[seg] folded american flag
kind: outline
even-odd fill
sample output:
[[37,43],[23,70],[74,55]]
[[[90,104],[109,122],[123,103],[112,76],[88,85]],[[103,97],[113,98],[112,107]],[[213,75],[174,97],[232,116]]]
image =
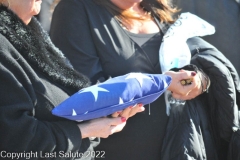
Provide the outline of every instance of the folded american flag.
[[105,116],[109,115],[117,111],[123,110],[127,107],[140,103],[144,105],[152,102],[155,100],[167,89],[171,82],[171,77],[161,74],[152,74],[134,73],[130,73],[125,75],[116,77],[108,80],[102,83],[85,88],[79,91],[67,99],[57,106],[52,110],[52,114],[72,120],[80,121],[84,120],[88,120]]

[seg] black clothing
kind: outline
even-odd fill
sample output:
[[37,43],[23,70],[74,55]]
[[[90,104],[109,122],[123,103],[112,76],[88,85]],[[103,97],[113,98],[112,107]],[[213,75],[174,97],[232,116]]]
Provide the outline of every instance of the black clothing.
[[[45,153],[57,153],[51,159],[57,158],[59,151],[66,154],[86,151],[88,149],[92,149],[89,139],[81,139],[81,134],[75,122],[60,118],[51,114],[51,110],[61,102],[80,89],[89,86],[90,82],[86,77],[77,72],[68,64],[66,59],[63,55],[52,43],[46,32],[42,30],[40,25],[34,17],[29,24],[25,25],[19,17],[5,7],[0,5],[0,76],[1,74],[0,83],[0,150],[12,153],[28,153],[33,152],[38,154],[29,159],[40,159],[41,153],[43,157]],[[63,159],[67,159],[63,155]],[[75,159],[70,156],[70,159]],[[23,156],[22,158],[28,158]]]
[[[100,79],[100,81],[107,78],[109,76],[114,77],[132,72],[161,73],[158,58],[158,51],[161,40],[158,45],[159,45],[153,53],[147,53],[136,43],[132,40],[121,26],[104,7],[96,5],[92,0],[62,0],[54,10],[50,35],[53,43],[62,50],[69,59],[74,67],[80,72],[85,74],[91,79],[93,83]],[[133,159],[144,160],[149,159],[154,160],[159,159],[163,139],[168,118],[166,112],[164,97],[163,96],[150,105],[150,116],[149,113],[149,106],[145,106],[146,110],[142,113],[140,113],[129,119],[123,131],[112,135],[105,139],[101,139],[101,144],[95,149],[101,151],[107,151],[105,156],[107,160],[126,159],[132,160]],[[149,54],[152,54],[153,58],[149,59]],[[150,60],[154,58],[154,62]]]
[[[144,113],[140,113],[129,119],[126,126],[122,132],[112,135],[106,139],[102,139],[100,144],[95,150],[106,150],[106,160],[116,160],[120,159],[129,160],[157,160],[161,159],[165,160],[176,159],[183,160],[192,158],[200,160],[204,159],[217,160],[218,158],[216,144],[214,140],[214,133],[219,136],[217,133],[221,134],[224,132],[213,127],[212,118],[219,122],[219,127],[226,122],[228,140],[232,133],[232,120],[237,118],[229,104],[227,104],[225,112],[230,112],[230,117],[221,114],[217,115],[223,119],[215,119],[208,109],[212,107],[207,104],[210,104],[218,109],[218,105],[213,104],[205,100],[206,93],[192,100],[187,102],[185,106],[172,107],[170,118],[166,116],[165,102],[163,96],[151,104],[151,114],[149,114],[148,105]],[[159,62],[155,65],[151,59],[159,60],[158,51],[150,53],[156,57],[149,59],[149,53],[142,48],[134,41],[129,36],[114,17],[102,6],[95,4],[93,0],[62,0],[54,11],[50,35],[53,41],[66,55],[77,70],[87,75],[94,84],[97,81],[102,81],[108,78],[132,72],[157,73],[161,73]],[[222,57],[222,54],[215,48],[199,38],[192,38],[188,43],[193,55],[192,63],[196,63],[200,68],[202,67],[207,74],[214,74],[202,66],[203,62],[199,63],[202,56],[210,57],[217,56]],[[211,85],[217,87],[208,94],[218,93],[217,88],[219,77],[211,77],[215,83]],[[223,86],[222,95],[222,99],[226,101],[225,96],[227,87]],[[226,72],[219,71],[223,77],[227,76]],[[229,101],[236,101],[234,95]],[[165,31],[166,27],[162,24],[161,29]],[[218,66],[223,66],[226,64],[222,62]],[[231,85],[233,91],[237,86]],[[208,64],[214,64],[214,60]],[[231,83],[230,77],[227,82]],[[225,82],[222,78],[220,82]],[[238,127],[237,123],[233,125]],[[234,79],[236,83],[239,81]],[[219,113],[222,113],[219,108]],[[216,68],[214,65],[211,67]]]
[[[143,51],[141,47],[132,40],[118,22],[103,6],[96,5],[92,0],[87,1],[75,0],[77,1],[69,0],[70,1],[62,0],[54,10],[51,28],[50,32],[50,36],[55,45],[59,47],[63,52],[69,58],[75,69],[89,77],[94,84],[98,80],[107,79],[110,74],[113,77],[125,74],[131,71],[150,73],[160,73],[160,64],[155,65],[148,59],[148,55]],[[155,53],[157,57],[159,53]]]
[[129,32],[127,32],[130,38],[142,48],[145,53],[147,53],[147,55],[149,59],[155,67],[156,66],[160,63],[159,62],[158,55],[157,54],[160,47],[160,43],[158,42],[161,42],[163,37],[161,34],[161,33],[143,34],[137,34]]
[[[236,70],[230,61],[214,47],[206,42],[200,42],[196,39],[188,42],[190,49],[192,52],[192,58],[191,63],[196,64],[200,68],[204,70],[211,79],[211,86],[209,92],[206,97],[206,103],[205,105],[210,118],[210,123],[212,128],[219,159],[222,160],[226,160],[228,156],[228,160],[236,160],[240,153],[235,151],[240,149],[240,140],[236,138],[239,137],[240,133],[239,128],[239,123],[240,89],[240,85],[239,76]],[[209,50],[203,48],[207,46]]]
[[[183,12],[190,12],[202,18],[215,27],[216,33],[210,36],[203,37],[203,39],[213,45],[225,55],[231,62],[239,73],[240,71],[240,65],[239,61],[240,57],[240,44],[239,46],[240,38],[240,0],[203,0],[199,1],[195,0],[173,0],[173,4],[177,6],[177,8],[181,9],[177,15]],[[153,0],[146,0],[149,1],[155,1]]]

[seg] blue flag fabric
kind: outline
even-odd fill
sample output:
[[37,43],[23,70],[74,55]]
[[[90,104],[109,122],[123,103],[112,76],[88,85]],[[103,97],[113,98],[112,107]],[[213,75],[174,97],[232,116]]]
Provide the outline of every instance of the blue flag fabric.
[[113,113],[124,109],[130,106],[140,103],[144,105],[151,103],[155,100],[167,89],[171,82],[171,77],[161,74],[152,74],[134,73],[130,73],[125,75],[116,77],[108,80],[102,83],[85,88],[79,91],[67,99],[57,106],[52,110],[52,114],[65,118],[72,120],[80,121],[84,120],[88,120],[105,116],[109,115]]

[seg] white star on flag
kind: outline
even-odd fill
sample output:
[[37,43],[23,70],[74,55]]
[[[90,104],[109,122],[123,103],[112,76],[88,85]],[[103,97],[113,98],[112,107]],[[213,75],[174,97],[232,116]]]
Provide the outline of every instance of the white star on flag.
[[134,96],[133,98],[128,101],[130,102],[134,100]]
[[73,108],[72,115],[72,116],[76,116],[77,114],[75,110]]
[[100,91],[105,92],[109,92],[109,91],[105,89],[98,86],[99,85],[93,85],[95,86],[88,87],[84,89],[79,91],[79,93],[87,92],[91,92],[94,96],[95,100],[96,101],[98,97],[98,92]]
[[123,104],[124,103],[121,97],[119,99],[119,104]]
[[143,80],[144,78],[147,79],[153,80],[151,78],[141,73],[130,73],[125,79],[135,78],[139,83],[142,88]]

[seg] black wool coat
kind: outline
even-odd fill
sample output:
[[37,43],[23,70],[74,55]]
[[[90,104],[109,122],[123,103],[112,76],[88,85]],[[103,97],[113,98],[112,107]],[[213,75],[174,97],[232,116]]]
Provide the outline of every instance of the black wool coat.
[[52,115],[51,110],[61,102],[80,89],[89,86],[90,82],[86,77],[78,73],[68,64],[66,59],[63,55],[52,43],[46,32],[42,30],[40,25],[34,17],[27,26],[12,12],[3,6],[0,6],[0,96],[0,151],[3,151],[1,155],[5,157],[7,153],[34,153],[30,159],[39,159],[41,157],[52,155],[52,159],[56,159],[59,152],[64,159],[74,159],[71,155],[67,158],[62,154],[67,154],[86,151],[92,149],[89,139],[81,139],[81,133],[75,122],[60,118]]

